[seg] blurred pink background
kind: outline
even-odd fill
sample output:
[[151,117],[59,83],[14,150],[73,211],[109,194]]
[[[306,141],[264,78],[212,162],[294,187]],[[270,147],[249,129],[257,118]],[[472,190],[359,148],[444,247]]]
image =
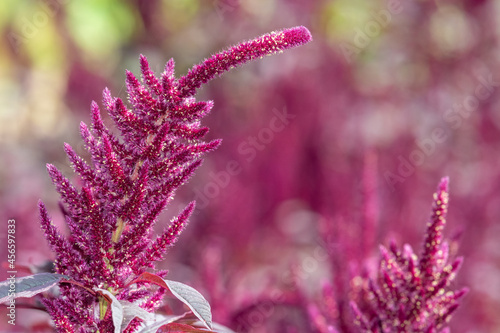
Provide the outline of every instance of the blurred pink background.
[[[238,314],[256,299],[291,288],[319,302],[319,282],[326,279],[355,288],[358,268],[377,261],[379,244],[387,245],[391,238],[420,249],[434,191],[441,177],[450,176],[450,206],[446,234],[452,241],[452,253],[466,258],[452,289],[468,286],[471,290],[450,323],[453,332],[500,332],[500,23],[500,3],[490,0],[431,1],[299,0],[169,0],[131,1],[20,0],[0,2],[0,226],[0,256],[5,262],[7,219],[16,219],[17,264],[39,265],[52,258],[38,225],[37,200],[46,202],[56,223],[65,231],[57,205],[58,197],[45,170],[45,163],[53,163],[69,177],[75,178],[64,155],[63,142],[69,143],[85,156],[78,130],[80,121],[89,122],[90,100],[100,101],[102,89],[108,86],[114,95],[125,99],[125,68],[139,75],[139,54],[144,54],[158,74],[168,59],[174,57],[178,75],[210,55],[230,45],[281,28],[303,25],[310,29],[314,41],[302,47],[248,64],[208,84],[197,95],[198,100],[213,99],[216,105],[204,123],[210,127],[209,138],[223,138],[223,146],[209,155],[194,177],[183,187],[157,227],[160,231],[184,204],[196,198],[199,204],[189,226],[164,263],[172,279],[192,284],[211,302],[215,321],[236,329],[242,324],[248,332],[308,332],[307,316],[299,304],[292,308],[277,303],[250,321]],[[24,325],[23,316],[35,316],[32,310],[18,310],[17,327],[7,326],[3,307],[0,322],[3,332],[36,331],[32,323],[47,321],[43,314]],[[337,248],[325,256],[321,230],[333,227]],[[288,285],[292,267],[299,271],[301,286]]]

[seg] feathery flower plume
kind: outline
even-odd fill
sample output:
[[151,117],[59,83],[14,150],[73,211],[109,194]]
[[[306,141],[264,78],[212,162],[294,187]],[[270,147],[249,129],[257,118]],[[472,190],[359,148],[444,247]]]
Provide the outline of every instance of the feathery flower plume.
[[[201,126],[200,121],[213,107],[213,101],[195,102],[194,93],[205,83],[226,71],[254,59],[273,54],[310,42],[310,32],[302,26],[267,34],[253,40],[239,44],[213,56],[192,68],[186,75],[176,80],[174,73],[174,60],[168,61],[162,74],[158,78],[151,70],[145,56],[140,56],[142,83],[130,72],[125,72],[130,108],[119,98],[113,97],[107,88],[103,93],[103,106],[115,123],[119,133],[112,133],[102,120],[97,102],[91,104],[92,126],[81,123],[80,132],[92,159],[90,164],[76,154],[69,144],[65,144],[65,150],[74,170],[81,177],[81,189],[75,186],[53,165],[47,165],[48,172],[62,200],[70,233],[68,237],[62,236],[56,229],[43,203],[39,203],[41,225],[45,236],[56,256],[55,271],[70,277],[74,284],[62,284],[60,297],[46,297],[43,301],[59,332],[108,332],[114,324],[99,293],[92,293],[87,290],[107,290],[119,300],[137,304],[148,311],[154,311],[160,304],[159,299],[164,293],[131,291],[128,284],[154,265],[175,242],[185,226],[194,207],[193,201],[176,217],[162,234],[152,239],[152,229],[159,215],[171,199],[176,189],[186,182],[200,164],[204,154],[218,147],[222,140],[202,141],[209,128]],[[127,332],[133,332],[140,322],[136,317],[129,326]],[[96,317],[94,309],[98,304],[100,312]]]

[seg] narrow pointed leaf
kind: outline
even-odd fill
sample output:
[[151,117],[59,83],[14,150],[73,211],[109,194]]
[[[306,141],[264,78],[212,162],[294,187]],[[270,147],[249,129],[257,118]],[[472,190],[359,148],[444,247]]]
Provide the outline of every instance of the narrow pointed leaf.
[[134,283],[141,282],[146,282],[155,284],[162,287],[166,289],[168,289],[168,287],[162,278],[157,275],[148,272],[144,272],[139,276],[131,282],[128,285],[128,286]]
[[[47,273],[41,273],[33,275],[19,278],[16,279],[15,286],[15,298],[24,297],[31,297],[36,295],[49,289],[55,285],[63,279],[69,279],[69,277],[64,275],[59,274]],[[0,303],[4,303],[12,297],[11,280],[7,280],[0,283]]]
[[210,305],[204,297],[197,291],[193,288],[189,286],[179,282],[164,279],[152,273],[145,272],[131,282],[130,284],[140,282],[149,282],[168,289],[174,296],[187,305],[196,317],[201,320],[206,327],[211,330],[212,328],[212,318]]
[[208,329],[212,330],[212,320],[211,307],[207,301],[198,291],[191,287],[182,283],[174,281],[168,280],[164,280],[172,294],[188,306],[191,310],[203,323]]
[[[214,332],[221,333],[236,333],[236,332],[232,330],[227,327],[220,324],[214,323],[213,324],[213,328]],[[197,324],[196,322],[195,324]]]
[[170,323],[159,327],[162,328],[162,332],[177,333],[182,333],[186,332],[191,333],[201,333],[214,332],[212,331],[202,330],[186,324],[174,323]]

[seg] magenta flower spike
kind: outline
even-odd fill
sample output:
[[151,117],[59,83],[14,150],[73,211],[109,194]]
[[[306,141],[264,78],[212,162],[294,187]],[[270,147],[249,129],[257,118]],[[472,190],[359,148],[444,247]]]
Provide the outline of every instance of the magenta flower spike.
[[458,308],[460,299],[467,293],[468,289],[464,288],[457,291],[451,291],[447,290],[451,282],[455,278],[463,260],[460,256],[450,263],[448,259],[448,247],[447,242],[443,241],[442,231],[445,225],[448,206],[448,178],[442,178],[434,197],[431,217],[426,230],[423,253],[419,259],[408,244],[400,251],[395,243],[391,241],[390,248],[380,247],[381,258],[378,272],[378,276],[376,280],[369,279],[367,291],[368,306],[362,308],[352,301],[351,308],[357,325],[365,332],[446,332],[446,325],[454,311]]
[[[43,301],[58,332],[116,332],[115,316],[110,315],[109,304],[110,296],[105,296],[102,290],[107,291],[120,302],[129,302],[151,313],[158,308],[165,290],[131,289],[130,284],[141,285],[148,281],[166,287],[149,275],[145,275],[175,242],[186,225],[195,205],[192,201],[170,224],[161,235],[152,237],[152,229],[160,213],[165,209],[177,188],[186,182],[201,163],[204,154],[218,147],[222,140],[202,141],[209,128],[200,126],[200,120],[209,113],[213,106],[213,101],[196,102],[193,96],[203,84],[230,69],[255,59],[307,43],[311,40],[311,33],[304,27],[297,27],[264,35],[256,39],[239,44],[213,56],[191,69],[186,75],[176,80],[174,73],[174,60],[168,61],[160,78],[151,71],[146,57],[140,56],[142,82],[127,70],[126,79],[130,108],[119,98],[113,97],[108,89],[103,90],[103,106],[115,123],[118,133],[112,132],[103,122],[97,102],[91,104],[91,126],[81,123],[80,132],[92,159],[90,163],[78,156],[69,144],[65,144],[65,150],[74,170],[81,177],[81,189],[75,186],[53,165],[46,166],[60,197],[70,233],[66,238],[54,226],[44,204],[39,203],[41,225],[51,249],[55,252],[55,272],[66,276],[71,283],[61,283],[60,297],[46,296]],[[124,332],[134,332],[145,318],[143,314],[126,323]],[[201,311],[194,312],[210,328],[209,321]],[[158,272],[155,277],[163,277],[166,273]]]
[[304,44],[313,39],[310,33],[305,27],[295,27],[297,28],[288,29],[264,35],[256,39],[242,43],[215,55],[189,70],[188,74],[179,80],[179,88],[181,97],[185,98],[194,95],[197,89],[203,84],[227,71],[232,68],[240,65],[257,58],[276,53],[295,46]]

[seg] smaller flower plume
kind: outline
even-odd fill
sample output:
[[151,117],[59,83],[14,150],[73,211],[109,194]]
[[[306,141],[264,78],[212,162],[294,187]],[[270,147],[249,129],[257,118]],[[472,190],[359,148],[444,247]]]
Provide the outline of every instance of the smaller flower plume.
[[[48,172],[61,198],[63,211],[70,233],[69,237],[62,236],[54,225],[44,204],[40,201],[39,205],[41,225],[48,243],[56,255],[55,268],[56,273],[69,277],[72,283],[61,285],[61,297],[45,297],[43,301],[59,332],[108,331],[114,326],[106,307],[102,290],[109,292],[118,300],[138,304],[142,309],[152,312],[160,306],[160,300],[165,291],[131,290],[129,284],[154,266],[155,261],[161,260],[185,227],[194,207],[193,201],[174,219],[161,235],[153,237],[152,231],[160,213],[164,210],[178,188],[187,181],[202,161],[202,156],[218,147],[222,140],[202,141],[209,128],[201,127],[201,119],[209,113],[214,105],[212,101],[196,101],[193,96],[202,85],[232,68],[255,59],[307,43],[311,40],[311,33],[302,26],[267,34],[253,40],[239,44],[213,56],[192,68],[186,75],[175,79],[173,58],[168,61],[160,78],[152,72],[145,56],[140,56],[142,82],[130,72],[126,71],[126,82],[130,108],[119,98],[113,97],[108,89],[104,89],[102,104],[116,126],[118,133],[111,132],[102,120],[100,108],[96,102],[91,103],[91,127],[81,122],[80,133],[91,156],[90,164],[77,154],[70,145],[65,144],[65,150],[75,172],[80,176],[81,185],[78,189],[53,165],[47,165]],[[141,321],[136,317],[128,326],[126,332],[133,332]],[[93,308],[99,304],[100,314],[97,318]]]
[[444,332],[448,330],[445,326],[458,306],[461,298],[467,293],[468,289],[464,288],[457,291],[446,291],[460,267],[463,260],[461,257],[449,262],[447,241],[443,241],[442,232],[446,222],[446,215],[448,208],[448,178],[443,178],[434,197],[431,217],[427,227],[423,251],[419,259],[410,246],[406,244],[402,250],[398,249],[395,243],[391,242],[389,249],[380,246],[381,259],[377,279],[368,281],[367,293],[368,305],[362,312],[355,302],[351,302],[351,307],[356,319],[356,324],[365,332]]

